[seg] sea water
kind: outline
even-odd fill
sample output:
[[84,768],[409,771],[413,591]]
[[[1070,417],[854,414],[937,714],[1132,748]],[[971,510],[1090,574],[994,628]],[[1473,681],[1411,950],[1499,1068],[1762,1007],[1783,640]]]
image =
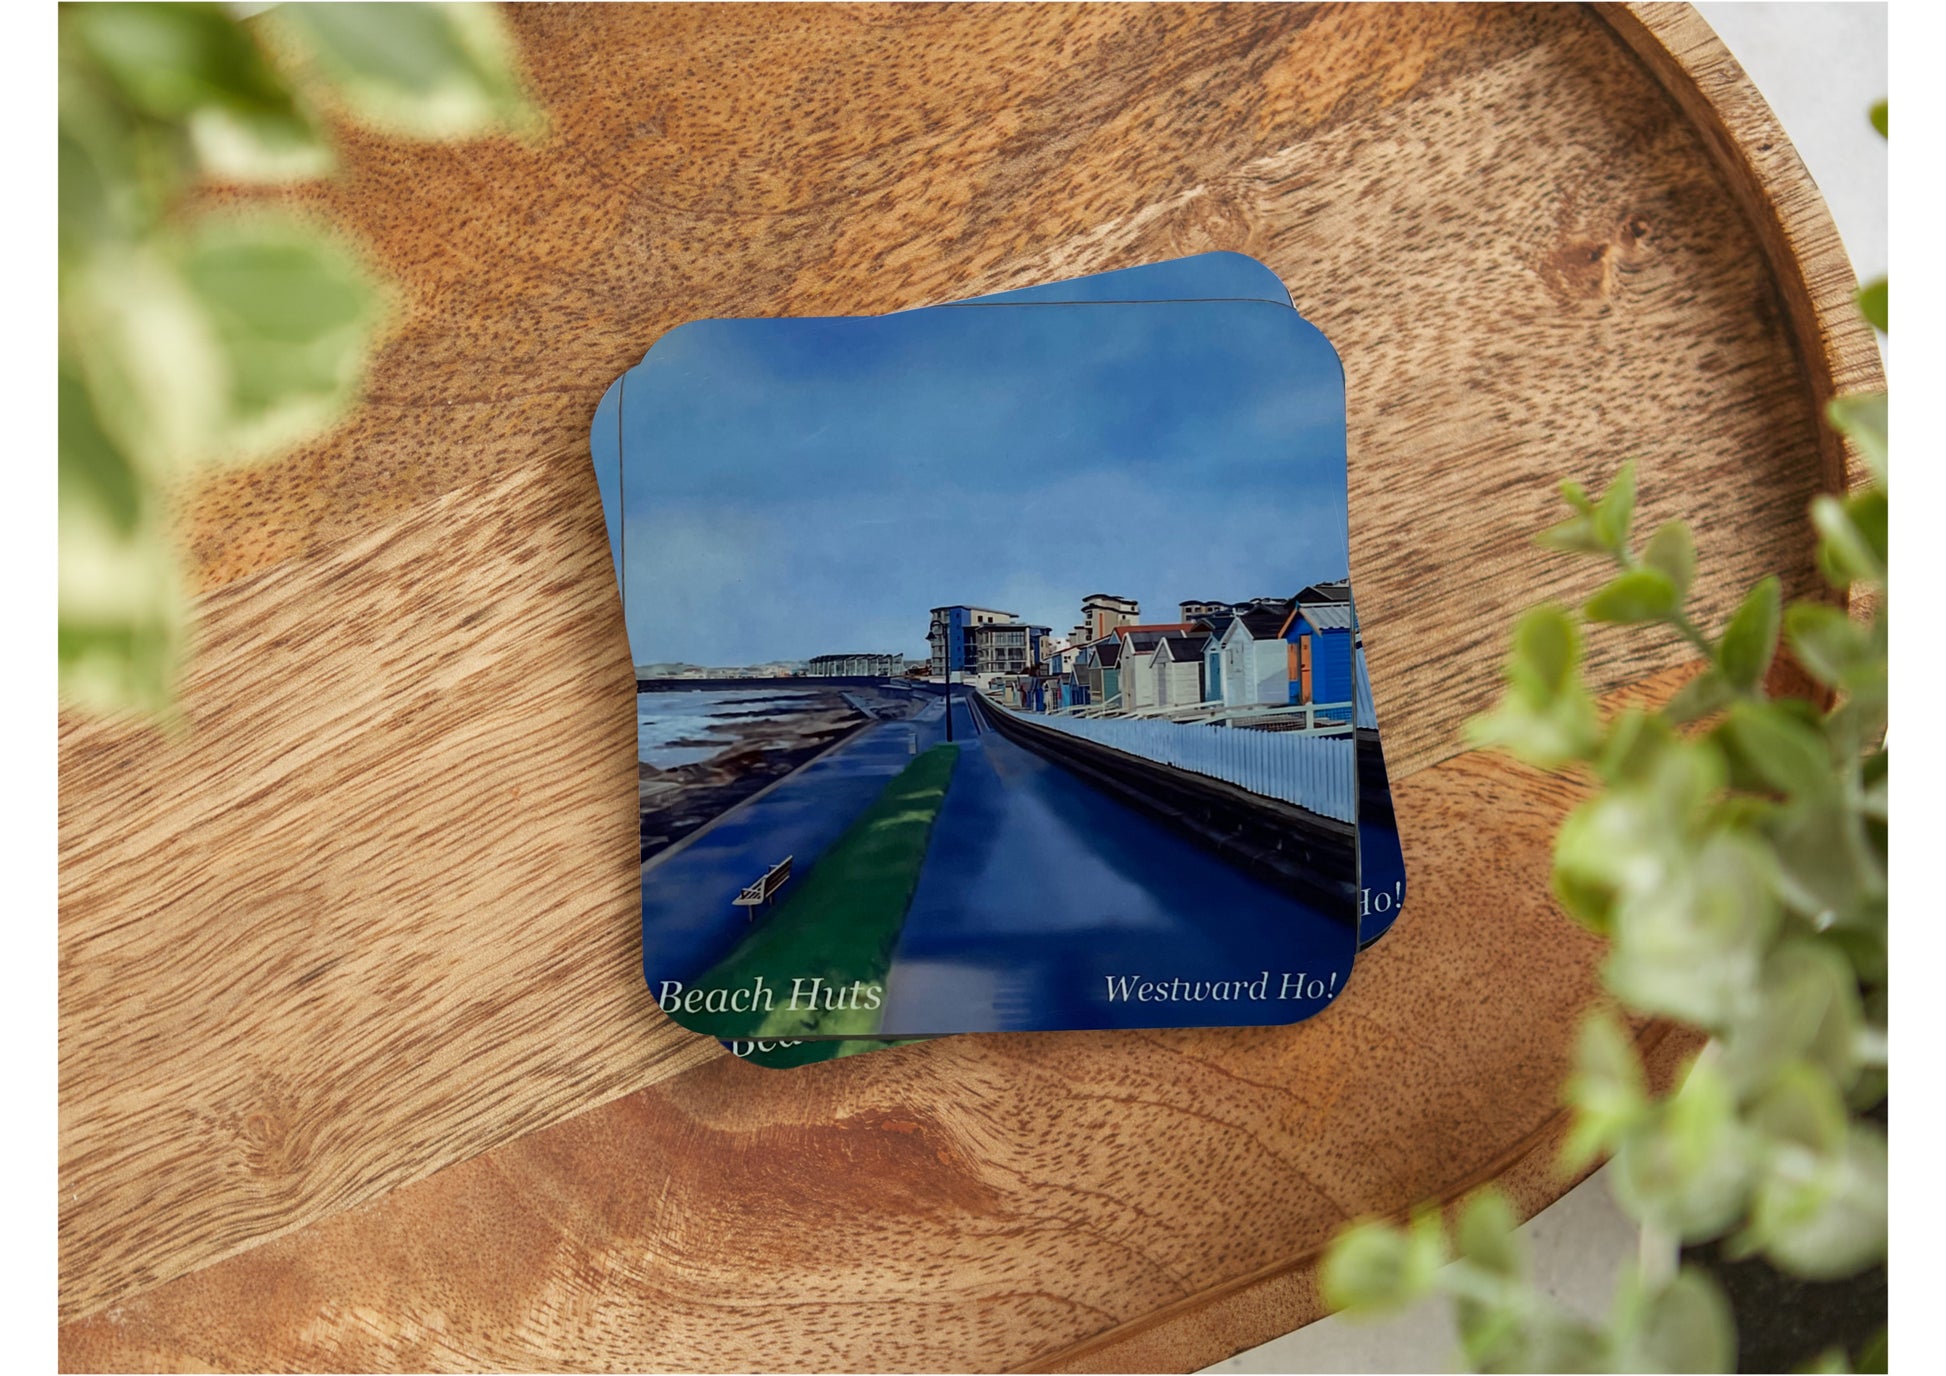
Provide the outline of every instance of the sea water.
[[638,760],[663,770],[706,760],[735,743],[736,737],[724,728],[755,720],[775,720],[810,707],[817,696],[816,691],[697,689],[637,693]]

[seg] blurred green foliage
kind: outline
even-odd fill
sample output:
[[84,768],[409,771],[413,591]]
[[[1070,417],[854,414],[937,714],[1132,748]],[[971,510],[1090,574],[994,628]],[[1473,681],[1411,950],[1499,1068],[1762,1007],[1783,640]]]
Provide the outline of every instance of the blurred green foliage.
[[173,484],[197,466],[258,461],[328,429],[353,402],[385,310],[384,291],[357,249],[302,218],[268,209],[193,210],[189,197],[200,183],[271,184],[327,175],[335,164],[324,115],[412,137],[451,138],[536,128],[537,119],[522,95],[510,38],[494,6],[419,4],[284,5],[246,25],[216,4],[62,4],[59,22],[59,580],[59,658],[61,699],[96,711],[168,709],[184,652],[187,609],[164,511]]
[[[1865,617],[1818,599],[1783,606],[1777,578],[1760,579],[1713,636],[1688,611],[1697,555],[1689,528],[1673,521],[1635,542],[1635,468],[1626,463],[1600,497],[1565,482],[1566,518],[1538,537],[1548,548],[1613,563],[1615,574],[1579,611],[1539,606],[1515,626],[1502,701],[1469,727],[1472,740],[1542,768],[1584,771],[1597,791],[1566,818],[1555,840],[1552,891],[1570,917],[1608,940],[1603,982],[1625,1009],[1699,1028],[1709,1040],[1669,1096],[1651,1095],[1633,1040],[1612,1014],[1585,1023],[1564,1097],[1574,1116],[1564,1168],[1611,1158],[1613,1194],[1669,1264],[1631,1271],[1606,1322],[1588,1322],[1543,1298],[1530,1280],[1510,1204],[1489,1190],[1460,1207],[1451,1239],[1439,1210],[1426,1208],[1405,1227],[1366,1220],[1339,1236],[1323,1264],[1325,1297],[1335,1307],[1378,1313],[1438,1292],[1455,1298],[1466,1361],[1480,1371],[1728,1371],[1736,1343],[1728,1305],[1711,1276],[1674,1267],[1676,1245],[1725,1238],[1730,1256],[1760,1254],[1781,1271],[1813,1280],[1848,1277],[1886,1257],[1887,1142],[1867,1113],[1885,1099],[1887,1055],[1887,602],[1886,396],[1836,398],[1827,419],[1853,441],[1872,473],[1866,487],[1813,501],[1819,567],[1833,588],[1864,594]],[[1695,649],[1701,669],[1661,711],[1626,708],[1604,719],[1580,672],[1583,623],[1638,627],[1675,636]],[[1828,709],[1765,691],[1780,644],[1829,695]],[[1887,287],[1881,279],[1858,292],[1859,308],[1883,331]],[[1883,1341],[1858,1357],[1862,1369],[1885,1370]],[[1820,1370],[1850,1369],[1843,1352],[1818,1357]]]

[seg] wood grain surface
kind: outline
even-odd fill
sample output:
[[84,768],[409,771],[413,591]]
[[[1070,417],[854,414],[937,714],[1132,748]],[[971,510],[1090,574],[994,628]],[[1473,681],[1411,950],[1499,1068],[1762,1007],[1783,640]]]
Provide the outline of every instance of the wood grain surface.
[[[1746,76],[1700,15],[1685,3],[1597,5],[1602,17],[1670,95],[1709,148],[1727,185],[1778,271],[1776,277],[1796,349],[1807,362],[1806,377],[1819,408],[1837,394],[1883,388],[1882,364],[1874,335],[1851,302],[1858,283],[1834,225],[1811,177],[1768,106],[1752,92]],[[1819,434],[1827,488],[1848,487],[1869,477],[1859,453],[1828,427]]]
[[[1811,587],[1805,502],[1844,474],[1815,421],[1815,397],[1877,379],[1871,335],[1841,318],[1850,270],[1808,179],[1741,76],[1686,8],[1448,7],[536,7],[513,14],[549,135],[439,149],[347,134],[344,178],[294,195],[368,244],[400,288],[401,316],[352,421],[288,461],[204,480],[177,504],[202,597],[182,732],[64,716],[61,725],[61,1337],[64,1368],[1194,1367],[1315,1317],[1314,1256],[1342,1221],[1501,1179],[1529,1211],[1555,1198],[1556,1088],[1600,955],[1544,898],[1548,840],[1572,787],[1459,749],[1459,723],[1489,702],[1503,627],[1532,601],[1586,596],[1596,573],[1531,547],[1561,475],[1596,483],[1637,456],[1646,522],[1681,513],[1697,525],[1710,615],[1766,570]],[[1409,912],[1327,1013],[1294,1029],[954,1038],[786,1073],[746,1066],[662,1019],[640,982],[628,654],[584,435],[599,392],[667,327],[703,315],[876,312],[1217,247],[1262,258],[1340,349],[1348,374],[1353,561],[1413,892]],[[1675,655],[1620,636],[1597,640],[1593,675],[1611,692],[1666,692]],[[1643,1028],[1664,1073],[1684,1045]]]

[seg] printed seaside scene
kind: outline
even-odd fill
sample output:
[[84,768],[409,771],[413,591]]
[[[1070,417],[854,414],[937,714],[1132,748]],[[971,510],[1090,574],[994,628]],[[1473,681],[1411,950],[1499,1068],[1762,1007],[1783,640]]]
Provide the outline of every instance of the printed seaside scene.
[[645,978],[664,1010],[687,1026],[726,1039],[884,1038],[985,1030],[1287,1023],[1320,1011],[1344,989],[1360,933],[1359,826],[1377,816],[1384,774],[1358,765],[1377,740],[1347,575],[1342,377],[1329,344],[1285,307],[1232,302],[934,309],[874,320],[713,321],[672,331],[629,378],[622,399],[622,574],[636,667]]

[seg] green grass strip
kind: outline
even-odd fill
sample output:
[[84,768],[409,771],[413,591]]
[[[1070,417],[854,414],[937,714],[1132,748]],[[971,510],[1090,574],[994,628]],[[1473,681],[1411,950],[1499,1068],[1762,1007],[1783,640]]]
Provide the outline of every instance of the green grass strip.
[[890,962],[925,860],[932,826],[943,804],[958,752],[957,745],[943,744],[924,751],[893,779],[796,887],[768,913],[758,913],[756,928],[730,955],[694,982],[694,990],[752,990],[761,978],[769,1007],[747,1012],[681,1011],[676,1018],[685,1026],[718,1038],[869,1037],[881,1027],[883,991]]

